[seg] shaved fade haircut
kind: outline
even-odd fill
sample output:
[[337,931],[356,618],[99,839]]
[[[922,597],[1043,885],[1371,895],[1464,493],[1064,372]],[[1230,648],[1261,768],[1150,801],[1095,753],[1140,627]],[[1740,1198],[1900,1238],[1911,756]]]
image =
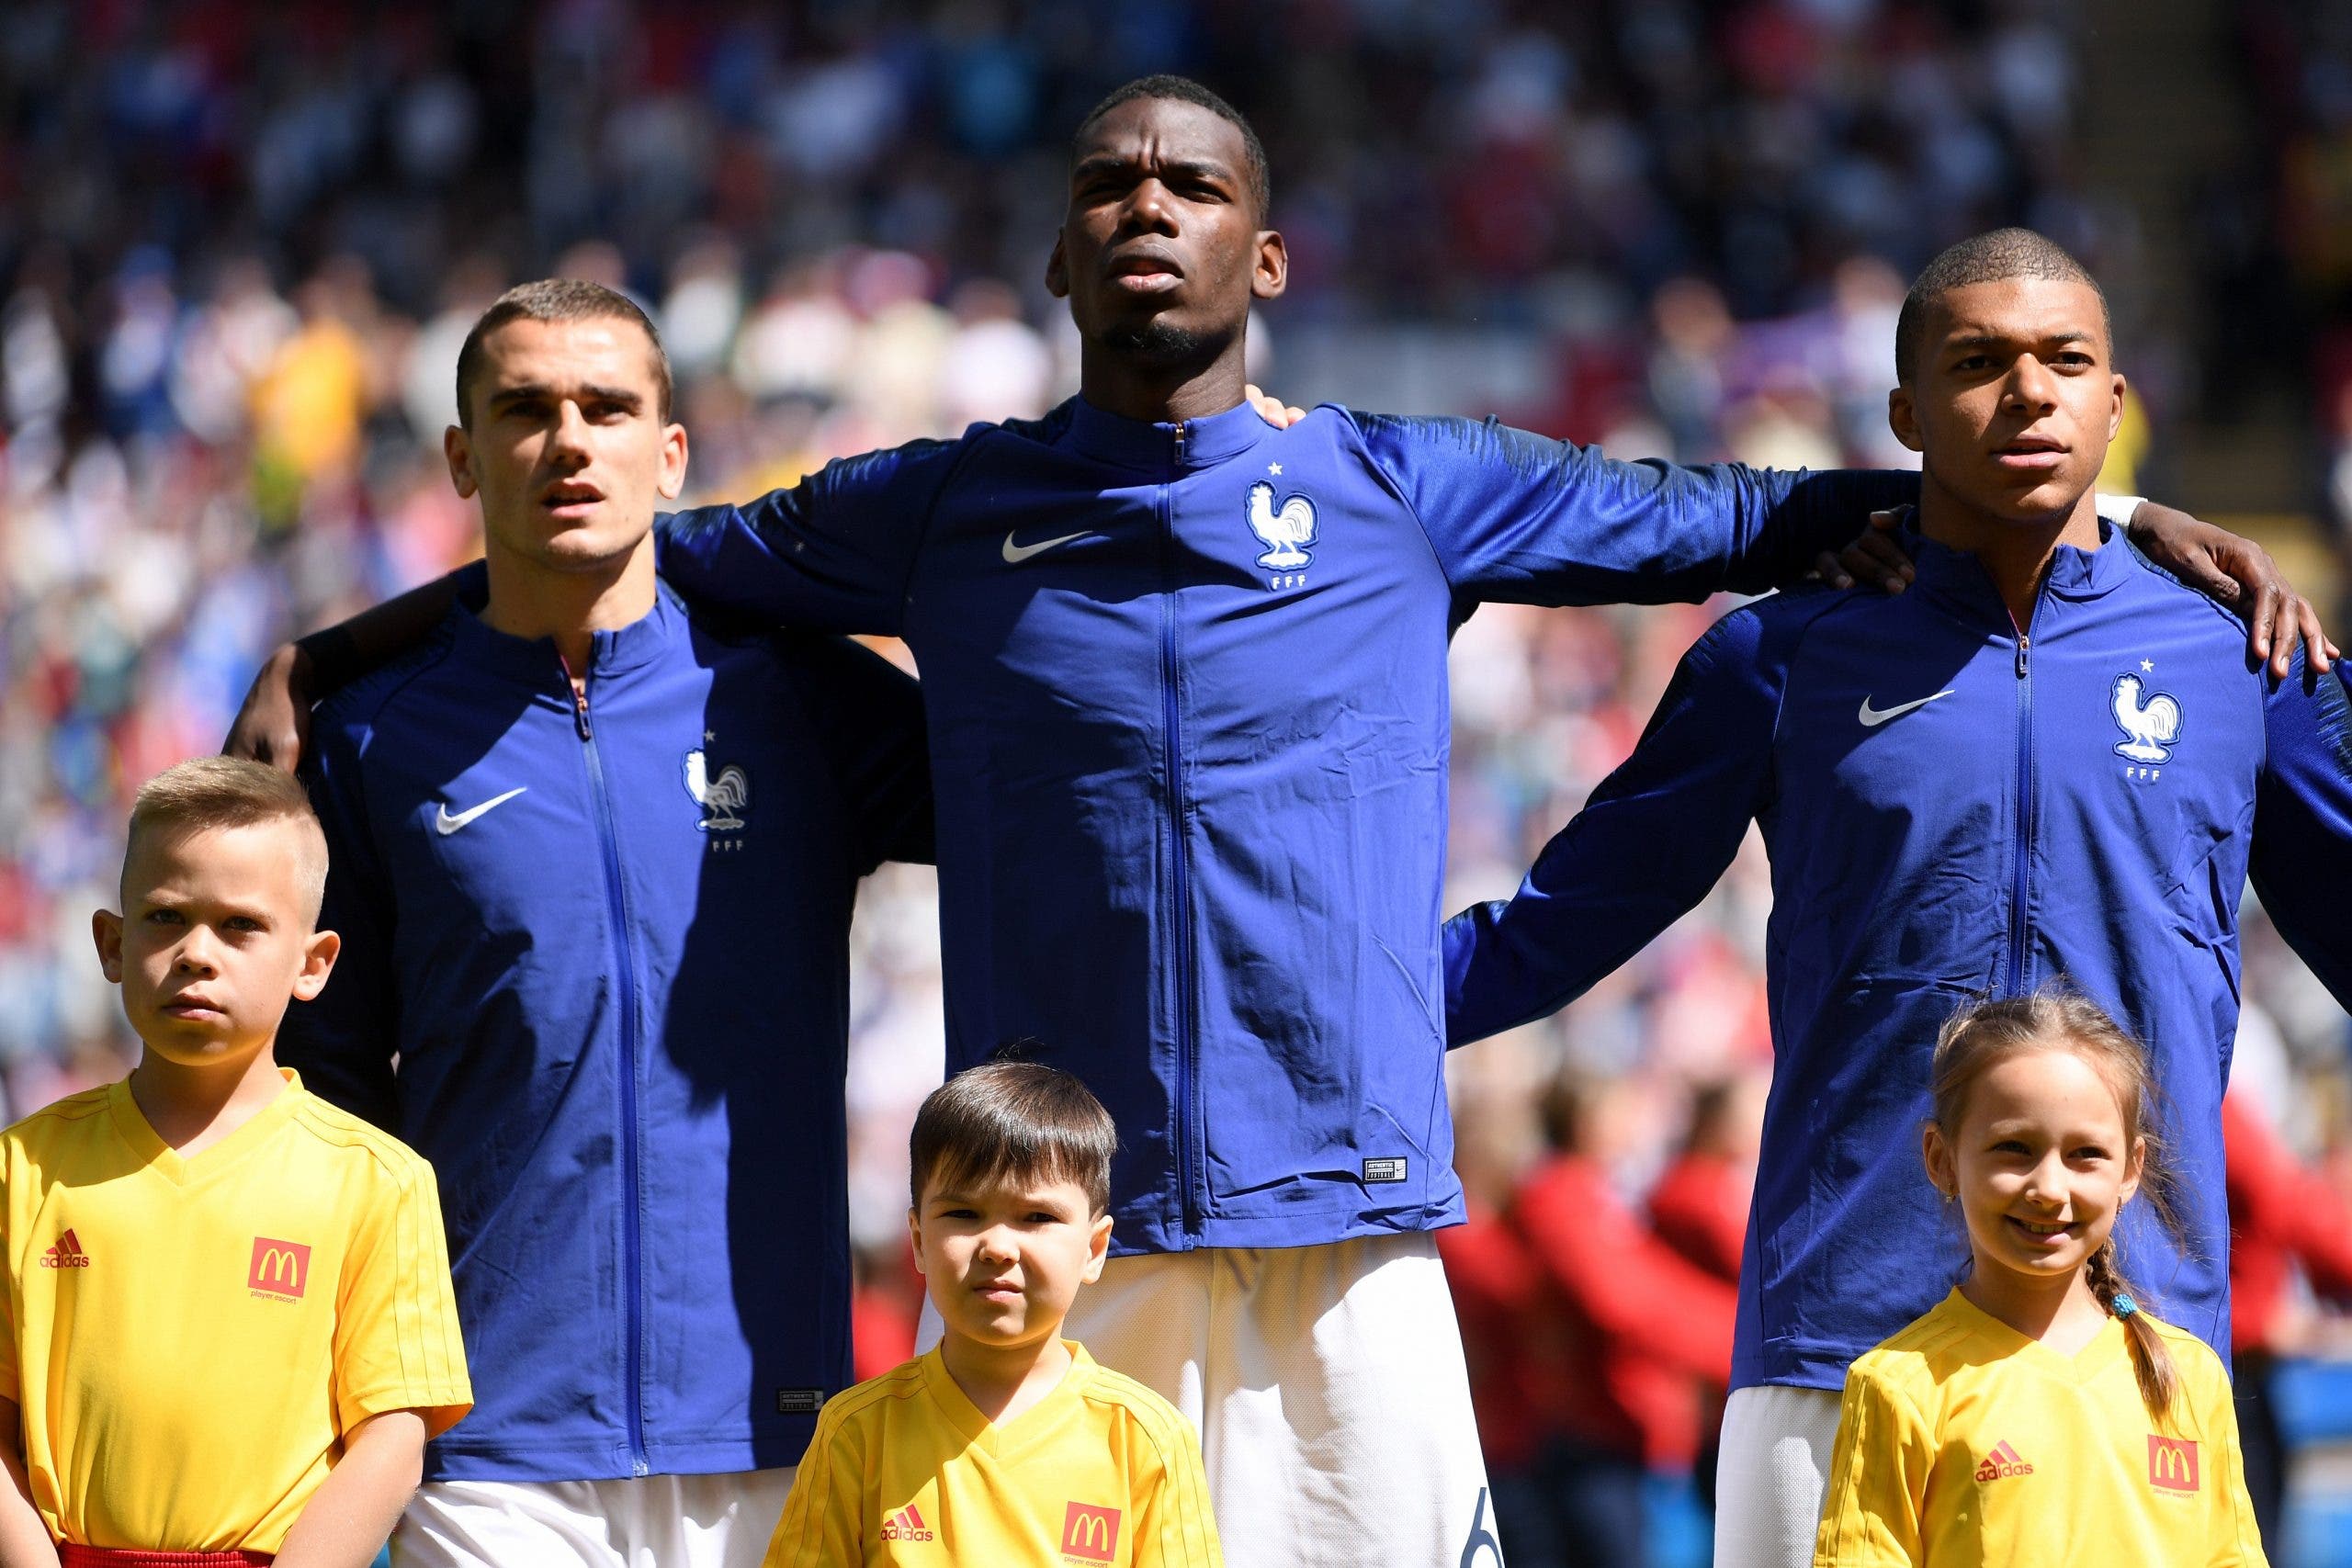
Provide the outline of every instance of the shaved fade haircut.
[[658,417],[664,425],[671,423],[674,387],[672,367],[655,323],[634,300],[603,285],[582,279],[557,278],[521,284],[497,298],[473,324],[460,349],[456,374],[458,423],[471,432],[470,392],[482,372],[483,341],[490,333],[513,321],[560,322],[614,319],[635,324],[646,336],[658,390]]
[[1070,1074],[1036,1062],[998,1059],[964,1070],[932,1093],[920,1108],[910,1140],[910,1200],[919,1212],[928,1191],[962,1192],[1003,1182],[1019,1186],[1068,1180],[1085,1191],[1095,1216],[1108,1211],[1112,1161],[1118,1144],[1112,1116],[1082,1081]]
[[284,822],[289,829],[288,852],[298,859],[309,921],[315,929],[328,871],[328,849],[323,831],[303,785],[292,775],[254,761],[225,756],[205,756],[179,763],[153,778],[138,791],[130,814],[125,856],[126,874],[142,839],[150,835],[182,836],[198,832]]
[[2021,277],[2078,283],[2089,288],[2099,301],[2102,328],[2111,362],[2115,347],[2111,314],[2103,288],[2082,264],[2056,243],[2031,230],[2010,226],[1977,235],[1950,246],[1930,261],[1911,285],[1897,317],[1895,355],[1898,381],[1908,385],[1925,350],[1928,309],[1939,295],[1960,288]]
[[1185,102],[1205,109],[1235,127],[1243,140],[1247,165],[1245,176],[1261,224],[1271,209],[1271,174],[1263,146],[1250,121],[1220,96],[1197,81],[1175,74],[1152,74],[1130,81],[1104,96],[1081,120],[1073,136],[1072,161],[1075,164],[1080,144],[1090,130],[1111,110],[1136,99],[1160,99]]

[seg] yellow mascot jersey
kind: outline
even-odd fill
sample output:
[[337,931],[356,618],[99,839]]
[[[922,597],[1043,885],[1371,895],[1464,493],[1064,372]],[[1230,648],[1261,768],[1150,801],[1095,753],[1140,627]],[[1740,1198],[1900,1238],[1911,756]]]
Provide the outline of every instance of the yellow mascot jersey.
[[288,1089],[227,1138],[184,1159],[151,1129],[123,1081],[66,1098],[0,1134],[0,1212],[9,1268],[6,1331],[0,1334],[0,1395],[18,1404],[32,1497],[55,1537],[101,1547],[274,1552],[339,1453],[340,1436],[374,1413],[417,1408],[438,1434],[471,1404],[434,1178],[425,1162],[392,1137],[317,1100],[287,1070]]
[[2110,1318],[2089,1347],[2069,1359],[2007,1326],[1954,1292],[1930,1312],[1851,1365],[1844,1391],[1833,1466],[1815,1547],[1815,1568],[1924,1565],[1928,1568],[2046,1568],[2118,1564],[2192,1568],[2266,1564],[2245,1486],[2231,1390],[2218,1357],[2194,1336],[2157,1323],[2178,1372],[2179,1390],[2165,1421],[2155,1423],[2140,1395],[2122,1324]]
[[1080,1345],[1067,1340],[1074,1364],[1045,1400],[1000,1427],[987,1420],[954,1382],[936,1348],[827,1403],[764,1559],[765,1568],[842,1568],[846,1565],[1057,1564],[1082,1568],[1222,1568],[1196,1435],[1180,1413],[1143,1384],[1096,1365]]

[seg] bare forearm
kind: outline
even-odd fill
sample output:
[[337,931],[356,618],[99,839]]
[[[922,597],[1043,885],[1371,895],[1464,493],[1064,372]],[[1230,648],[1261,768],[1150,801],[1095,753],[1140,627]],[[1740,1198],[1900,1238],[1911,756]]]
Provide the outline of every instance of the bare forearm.
[[289,1531],[275,1560],[280,1568],[368,1568],[387,1539],[421,1477],[424,1431],[423,1420],[413,1411],[395,1411],[373,1417],[353,1431],[343,1456]]
[[46,1525],[31,1499],[28,1476],[22,1455],[20,1412],[14,1403],[0,1401],[0,1464],[5,1464],[7,1484],[0,1486],[0,1568],[58,1568],[59,1555]]
[[305,655],[310,698],[320,701],[364,672],[379,667],[423,641],[447,614],[458,592],[458,575],[450,572],[301,639],[296,645]]

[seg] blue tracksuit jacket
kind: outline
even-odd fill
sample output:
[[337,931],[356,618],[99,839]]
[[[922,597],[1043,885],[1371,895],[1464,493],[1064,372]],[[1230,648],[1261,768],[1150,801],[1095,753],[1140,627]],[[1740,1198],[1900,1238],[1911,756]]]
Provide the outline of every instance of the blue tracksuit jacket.
[[1913,475],[1806,476],[1630,464],[1488,423],[1385,418],[1326,407],[1279,433],[1246,406],[1182,424],[1136,423],[1074,400],[1045,417],[834,463],[793,489],[667,520],[663,567],[684,590],[799,624],[904,636],[922,670],[936,791],[949,1070],[970,1065],[1005,1039],[1032,1034],[1108,1104],[1122,1135],[1114,1178],[1114,1251],[1302,1245],[1453,1224],[1462,1216],[1445,1096],[1439,936],[1449,735],[1445,654],[1450,631],[1483,598],[1562,604],[1700,597],[1728,583],[1761,590],[1852,534],[1866,509],[1916,495]]
[[428,1455],[428,1479],[577,1480],[786,1466],[799,1461],[820,1398],[850,1383],[844,1105],[848,927],[856,880],[882,858],[929,859],[930,805],[915,684],[864,649],[821,635],[725,637],[690,621],[666,590],[649,616],[596,638],[582,711],[551,643],[505,637],[458,608],[425,646],[322,704],[313,722],[313,790],[332,850],[325,926],[343,934],[342,957],[318,1001],[290,1009],[278,1050],[317,1092],[398,1134],[435,1168],[477,1405]]
[[2352,998],[2352,946],[2335,906],[2352,885],[2352,725],[2342,672],[2276,685],[2246,668],[2243,626],[2114,539],[2093,552],[2061,547],[2023,636],[1975,559],[1914,536],[1918,581],[1900,597],[1799,589],[1732,612],[1690,650],[1635,751],[1544,851],[1514,899],[1465,910],[1445,931],[1451,1038],[1467,1042],[1553,1010],[1608,974],[1705,896],[1755,819],[1770,852],[1774,894],[1766,956],[1776,1066],[1743,1266],[1733,1383],[1841,1387],[1846,1364],[1932,1306],[1966,1265],[1966,1236],[1927,1183],[1918,1150],[1938,1026],[1964,1000],[2067,977],[2150,1043],[2192,1252],[2183,1257],[2138,1202],[2121,1221],[2125,1268],[2155,1294],[2159,1314],[2227,1352],[2227,1224],[2219,1112],[2238,1015],[2237,907],[2249,873],[2278,926],[2340,998]]

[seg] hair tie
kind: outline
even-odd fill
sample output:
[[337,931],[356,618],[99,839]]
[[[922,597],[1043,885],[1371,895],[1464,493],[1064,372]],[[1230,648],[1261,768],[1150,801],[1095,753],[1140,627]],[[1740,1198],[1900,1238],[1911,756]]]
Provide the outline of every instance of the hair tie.
[[2139,1310],[2135,1302],[2129,1294],[2119,1293],[2112,1298],[2111,1308],[2114,1315],[2119,1319],[2127,1319]]

